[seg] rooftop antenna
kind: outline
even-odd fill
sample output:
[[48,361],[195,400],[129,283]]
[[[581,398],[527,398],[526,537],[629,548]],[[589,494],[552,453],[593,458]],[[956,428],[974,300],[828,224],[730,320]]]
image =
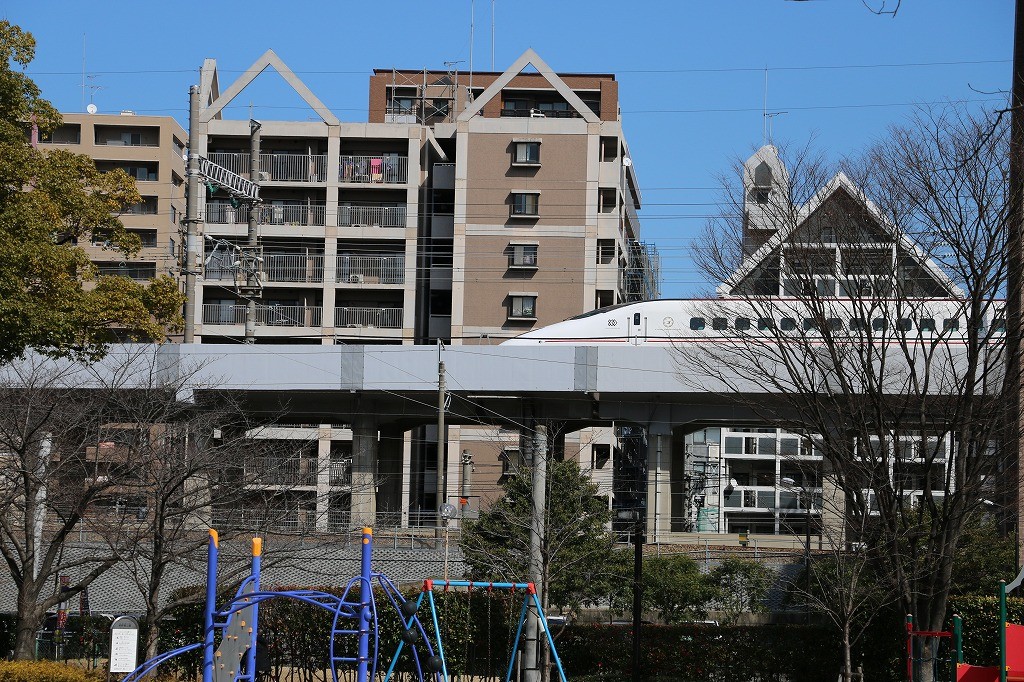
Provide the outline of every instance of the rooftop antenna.
[[769,112],[767,107],[768,89],[768,80],[769,70],[766,64],[764,71],[763,108],[763,145],[773,144],[772,125],[772,120],[777,116],[789,113],[786,111],[779,111]]

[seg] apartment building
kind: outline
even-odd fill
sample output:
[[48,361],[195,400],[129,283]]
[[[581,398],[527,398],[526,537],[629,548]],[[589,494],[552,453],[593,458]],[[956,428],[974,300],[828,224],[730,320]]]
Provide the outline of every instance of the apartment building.
[[[259,183],[261,200],[258,210],[259,264],[255,344],[283,344],[488,344],[602,306],[658,295],[657,252],[640,240],[638,182],[623,133],[615,77],[610,74],[556,74],[530,50],[502,73],[376,70],[370,78],[368,122],[342,122],[272,51],[268,51],[228,87],[221,89],[215,60],[207,60],[202,68],[200,116],[192,131],[195,151],[220,166]],[[238,262],[248,234],[248,208],[221,191],[206,191],[201,203],[200,226],[206,249],[194,296],[196,341],[204,344],[243,341],[247,301]],[[437,431],[427,426],[406,435],[393,469],[402,482],[379,489],[377,509],[400,513],[402,525],[436,518]],[[520,438],[514,430],[449,428],[447,478],[452,498],[464,492],[460,451],[472,458],[476,472],[471,507],[481,503],[516,460]],[[251,178],[250,120],[229,120],[226,107],[269,67],[278,73],[320,120],[260,121],[259,177]],[[612,493],[614,437],[608,428],[567,435],[564,452],[599,465],[597,477],[607,495]],[[317,526],[344,525],[347,496],[343,477],[323,477],[324,488],[303,504]],[[308,425],[301,430],[319,443],[311,451],[339,467],[352,446],[347,425]]]
[[178,275],[179,228],[185,207],[185,159],[188,135],[172,117],[144,116],[125,111],[118,114],[64,114],[62,126],[38,141],[39,148],[59,148],[92,157],[100,171],[122,169],[135,179],[142,201],[120,217],[127,230],[141,238],[142,249],[129,258],[105,244],[102,235],[94,235],[90,244],[81,244],[101,274],[120,275],[143,281],[160,274]]

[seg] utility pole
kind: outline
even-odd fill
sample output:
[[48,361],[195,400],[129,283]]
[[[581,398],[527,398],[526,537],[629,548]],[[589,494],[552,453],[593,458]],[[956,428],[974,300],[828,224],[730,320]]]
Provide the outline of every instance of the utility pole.
[[194,343],[195,333],[197,271],[201,261],[201,255],[199,251],[198,216],[200,178],[199,163],[196,147],[198,137],[197,128],[199,117],[200,96],[198,85],[191,85],[189,92],[189,139],[188,148],[186,213],[185,217],[186,229],[186,238],[183,270],[185,274],[186,297],[184,315],[184,343]]
[[[257,270],[261,261],[258,257],[257,251],[258,247],[257,231],[259,215],[259,205],[256,201],[249,203],[248,222],[248,236],[246,254],[241,260],[245,268],[246,284],[246,297],[247,303],[245,325],[245,343],[250,344],[255,343],[256,310],[256,296],[260,288]],[[260,176],[261,123],[254,119],[250,119],[250,180],[258,185]]]
[[436,466],[437,470],[435,490],[436,496],[435,511],[437,512],[435,532],[435,539],[439,547],[443,539],[443,528],[447,523],[447,519],[443,519],[441,511],[447,496],[446,457],[447,434],[445,425],[446,391],[445,364],[442,358],[443,343],[438,339],[438,384],[437,445]]
[[[1021,345],[1024,334],[1024,241],[1024,146],[1024,34],[1024,0],[1016,0],[1010,112],[1009,205],[1007,209],[1007,311],[1008,332],[1005,342],[1007,361],[1007,445],[1008,453],[1013,455],[1015,482],[1015,526],[1019,529],[1024,511],[1024,491],[1021,484],[1022,472],[1022,454],[1024,450],[1021,408],[1024,404],[1024,387],[1021,380]],[[1021,549],[1018,541],[1015,551],[1019,563]]]
[[[530,579],[534,584],[541,604],[546,604],[546,589],[543,573],[542,540],[546,531],[545,512],[546,508],[547,450],[547,427],[543,425],[534,425],[532,456],[532,495],[533,503],[530,527],[530,552],[529,571]],[[540,631],[538,615],[531,610],[528,614],[523,660],[523,682],[537,682],[541,679],[540,660]]]

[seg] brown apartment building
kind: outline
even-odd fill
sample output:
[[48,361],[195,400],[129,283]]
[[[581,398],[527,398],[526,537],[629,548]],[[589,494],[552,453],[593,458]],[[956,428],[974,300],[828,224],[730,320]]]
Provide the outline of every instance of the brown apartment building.
[[63,125],[39,141],[40,148],[61,148],[92,157],[101,172],[121,168],[135,179],[142,201],[120,217],[127,230],[139,236],[143,249],[129,258],[105,245],[101,236],[94,236],[91,243],[82,245],[101,274],[117,274],[144,281],[160,274],[178,275],[179,225],[185,211],[185,161],[187,134],[173,118],[161,116],[139,116],[127,110],[118,114],[63,114]]
[[[376,70],[370,78],[368,122],[343,122],[270,50],[234,83],[221,89],[215,60],[207,60],[202,70],[200,115],[192,133],[196,150],[211,161],[249,178],[250,121],[226,119],[229,104],[263,71],[272,67],[307,104],[318,120],[260,121],[261,150],[258,237],[262,256],[254,343],[492,344],[531,329],[614,303],[657,296],[657,255],[639,240],[640,193],[620,121],[617,82],[612,74],[556,74],[530,50],[502,73]],[[204,196],[200,216],[206,247],[196,292],[195,340],[204,344],[243,341],[246,302],[236,287],[238,248],[247,238],[247,214],[222,191]],[[377,510],[395,514],[395,523],[415,524],[421,514],[431,522],[436,510],[436,434],[427,426],[404,438],[401,456],[391,455],[392,483],[378,490]],[[477,466],[473,484],[484,498],[517,455],[517,432],[452,427],[448,435],[448,490],[458,492],[461,469],[458,453],[468,450]],[[300,520],[326,528],[345,526],[349,501],[345,476],[323,476],[297,504]],[[317,440],[317,448],[296,448],[340,473],[351,457],[351,432],[345,423],[281,430],[278,436]],[[569,435],[564,451],[607,468],[594,474],[610,495],[614,441],[609,430]]]

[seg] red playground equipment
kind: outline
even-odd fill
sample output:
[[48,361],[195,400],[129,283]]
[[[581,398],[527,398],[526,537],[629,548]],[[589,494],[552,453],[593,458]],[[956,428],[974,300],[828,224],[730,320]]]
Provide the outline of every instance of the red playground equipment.
[[1024,682],[1024,625],[1007,623],[1007,594],[1020,586],[1024,578],[1024,570],[1008,585],[1002,580],[999,585],[1000,631],[1000,665],[983,667],[965,664],[962,659],[961,638],[961,626],[959,616],[954,616],[954,634],[957,657],[957,664],[955,670],[955,682]]

